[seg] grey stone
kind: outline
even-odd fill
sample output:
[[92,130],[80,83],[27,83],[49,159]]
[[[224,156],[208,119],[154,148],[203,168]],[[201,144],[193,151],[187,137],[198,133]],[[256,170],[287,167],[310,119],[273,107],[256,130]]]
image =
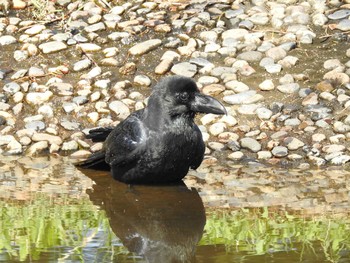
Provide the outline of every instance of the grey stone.
[[350,10],[346,9],[340,9],[342,10],[338,10],[333,13],[329,15],[328,16],[329,19],[336,20],[346,18],[350,16]]
[[4,91],[9,94],[12,95],[21,90],[20,85],[15,82],[10,82],[6,84],[3,87],[3,91]]
[[151,84],[151,80],[148,76],[144,75],[136,75],[134,79],[134,82],[140,85],[145,86],[150,86]]
[[171,69],[172,72],[177,75],[180,75],[188,77],[193,77],[197,72],[197,66],[188,62],[183,62],[181,63],[175,64]]
[[270,151],[259,151],[258,153],[257,151],[258,159],[262,159],[264,160],[269,159],[273,156],[272,155]]
[[264,67],[264,68],[269,65],[273,65],[275,64],[273,59],[269,57],[265,57],[262,59],[261,60],[259,64],[259,66]]
[[38,34],[46,28],[45,25],[39,24],[37,24],[25,30],[24,33],[30,35],[34,35]]
[[232,9],[225,11],[225,17],[228,19],[234,18],[240,15],[244,14],[244,9],[240,8],[239,9],[231,10]]
[[249,104],[257,102],[263,100],[263,96],[257,93],[257,92],[253,90],[250,90],[236,94],[225,96],[224,95],[223,100],[227,103],[235,105],[245,104]]
[[242,105],[238,108],[238,112],[241,114],[248,115],[253,115],[255,114],[257,109],[262,106],[259,104],[245,104],[247,105]]
[[208,41],[212,42],[216,42],[218,37],[218,33],[214,31],[202,31],[199,36],[200,38],[201,39],[206,42]]
[[281,47],[274,47],[266,51],[266,56],[271,58],[276,62],[284,58],[287,54],[285,50]]
[[350,161],[350,156],[348,155],[340,154],[342,155],[337,156],[332,159],[331,158],[331,163],[337,165],[345,164],[346,163]]
[[60,124],[64,129],[72,131],[77,130],[81,129],[80,128],[80,124],[76,122],[66,121],[68,120],[63,120]]
[[222,34],[222,38],[223,40],[228,39],[243,40],[245,36],[249,34],[249,31],[245,29],[230,29],[228,30],[223,32]]
[[277,88],[280,92],[288,94],[294,93],[298,91],[300,87],[298,83],[288,83],[290,84],[285,84],[277,86]]
[[269,73],[278,73],[282,70],[282,66],[279,64],[270,64],[265,66],[265,70]]
[[261,145],[258,141],[254,139],[249,137],[244,137],[246,138],[242,138],[240,142],[241,142],[241,147],[244,148],[248,149],[253,152],[259,152],[261,149]]
[[41,141],[37,142],[33,144],[28,148],[27,153],[30,156],[35,155],[39,153],[44,150],[48,149],[49,145],[47,141]]
[[79,48],[80,48],[85,52],[94,52],[102,50],[100,49],[102,48],[98,45],[93,43],[81,43],[79,44]]
[[67,32],[65,33],[58,33],[52,36],[51,39],[55,41],[65,42],[69,41],[67,40],[72,37],[72,34]]
[[254,27],[254,23],[248,20],[245,20],[241,21],[238,25],[239,28],[247,29],[248,30],[252,30]]
[[7,145],[12,141],[16,140],[15,139],[13,135],[0,135],[0,146]]
[[233,81],[227,81],[229,82],[225,83],[225,87],[234,91],[237,93],[242,93],[240,92],[248,91],[249,89],[249,87],[245,84],[242,82],[235,80],[231,80]]
[[33,129],[31,130],[39,131],[44,130],[46,126],[44,122],[42,121],[34,121],[26,123],[25,128],[28,129]]
[[123,102],[119,101],[114,101],[108,104],[109,108],[109,109],[113,111],[118,117],[119,118],[124,119],[130,115],[130,111],[129,109]]
[[73,151],[78,150],[79,146],[77,142],[74,140],[70,140],[72,141],[64,142],[62,145],[62,150],[65,151]]
[[31,77],[37,77],[44,76],[45,74],[44,70],[40,68],[32,66],[32,67],[29,68],[28,72],[28,76]]
[[224,74],[226,73],[231,74],[237,73],[236,72],[236,70],[231,67],[216,67],[212,69],[210,73],[211,75],[216,77],[220,77]]
[[257,116],[261,119],[270,119],[271,115],[272,117],[273,112],[270,110],[264,107],[260,107],[262,108],[258,108],[256,111]]
[[345,133],[350,131],[350,125],[344,124],[344,123],[339,121],[335,121],[333,125],[333,130],[336,132],[341,133]]
[[296,126],[300,125],[301,121],[299,119],[295,118],[289,118],[291,119],[286,119],[284,123],[286,127],[287,126]]
[[88,102],[88,98],[87,97],[82,95],[83,96],[78,96],[73,98],[72,100],[75,104],[80,105],[86,104]]
[[237,56],[237,59],[241,59],[246,61],[249,62],[256,62],[261,60],[263,56],[263,54],[261,52],[257,51],[247,51],[242,53]]
[[133,47],[129,49],[129,53],[132,55],[142,55],[149,52],[150,51],[155,49],[161,45],[162,41],[159,39],[151,39],[137,44],[133,46]]
[[57,52],[62,50],[67,49],[67,45],[64,43],[60,41],[50,41],[52,42],[47,42],[39,45],[39,49],[41,49],[44,54],[47,54]]
[[22,145],[16,140],[13,140],[7,145],[6,150],[7,150],[6,153],[12,155],[14,155],[21,154],[23,151]]
[[16,50],[14,53],[14,59],[18,62],[20,62],[26,60],[29,56],[28,52],[25,50]]
[[284,142],[288,149],[291,150],[296,150],[304,146],[305,144],[300,140],[296,138],[292,137],[288,137],[284,139]]
[[38,105],[42,104],[46,102],[50,99],[53,94],[51,91],[47,91],[43,92],[31,92],[27,94],[25,98],[26,100],[29,104]]
[[91,32],[101,31],[106,29],[105,24],[102,22],[98,22],[100,23],[93,24],[88,26],[84,28],[85,31],[90,33]]
[[17,43],[17,39],[14,37],[10,35],[2,35],[4,36],[0,36],[0,45],[3,46],[10,45],[16,43]]
[[342,20],[338,23],[337,28],[338,29],[344,31],[349,31],[350,29],[350,21],[349,19],[346,19]]
[[71,113],[73,111],[77,108],[77,104],[70,102],[64,102],[62,105],[62,107],[66,113]]
[[272,154],[276,157],[284,157],[288,155],[288,149],[286,147],[282,146],[275,146],[272,150]]

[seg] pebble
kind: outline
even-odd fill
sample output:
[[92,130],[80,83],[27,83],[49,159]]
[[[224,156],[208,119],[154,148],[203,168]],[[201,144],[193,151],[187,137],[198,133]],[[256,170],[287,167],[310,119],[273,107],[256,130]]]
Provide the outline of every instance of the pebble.
[[219,135],[219,134],[224,132],[226,128],[226,124],[224,123],[215,123],[213,124],[209,127],[209,131],[211,135],[215,136]]
[[278,157],[284,157],[288,155],[288,149],[286,147],[282,146],[276,146],[272,149],[271,153],[272,151],[273,156]]
[[305,144],[300,140],[296,138],[292,137],[286,137],[284,140],[284,144],[287,146],[288,150],[296,150],[304,146]]
[[38,142],[45,141],[51,143],[49,144],[54,144],[61,145],[63,143],[62,139],[58,136],[52,135],[45,133],[34,133],[31,139],[33,140],[31,141]]
[[182,62],[177,64],[176,63],[173,67],[172,65],[171,72],[174,73],[176,75],[180,75],[188,77],[193,77],[197,72],[197,66],[188,62]]
[[147,86],[147,87],[151,85],[151,80],[148,76],[144,75],[136,75],[134,79],[134,82],[139,85],[143,86]]
[[70,140],[72,141],[65,142],[62,144],[62,148],[60,148],[64,151],[73,151],[78,150],[79,146],[77,142],[74,140]]
[[266,56],[271,58],[276,62],[286,57],[287,53],[282,47],[274,47],[266,51]]
[[250,104],[260,101],[264,99],[264,97],[253,90],[249,90],[247,91],[232,95],[224,96],[223,99],[225,102],[233,105]]
[[336,20],[346,18],[350,16],[350,10],[346,9],[340,9],[342,10],[338,10],[333,13],[329,15],[328,16],[329,19]]
[[27,155],[32,156],[38,154],[43,151],[48,149],[49,147],[49,145],[47,141],[41,141],[34,143],[29,147],[27,151]]
[[76,122],[73,122],[65,120],[60,123],[60,125],[65,129],[70,131],[79,130],[80,128],[80,124]]
[[349,31],[350,29],[350,20],[348,19],[344,19],[342,20],[337,24],[336,28],[342,31]]
[[269,151],[260,151],[258,152],[257,153],[257,157],[258,159],[267,160],[271,158],[272,157],[272,153]]
[[249,87],[247,85],[242,82],[235,80],[231,80],[233,81],[229,81],[225,83],[225,87],[236,92],[237,93],[243,92],[249,90]]
[[244,148],[248,149],[253,152],[255,152],[255,153],[260,151],[262,147],[260,143],[256,140],[252,138],[248,137],[244,137],[246,138],[242,138],[240,142],[241,143],[241,147]]
[[289,84],[278,85],[277,88],[280,92],[288,94],[296,93],[300,88],[299,84],[297,83],[287,83]]
[[269,91],[274,89],[275,87],[273,81],[270,79],[266,79],[268,80],[265,80],[261,83],[259,84],[259,88],[264,91]]
[[77,62],[73,65],[73,70],[77,72],[82,71],[89,68],[90,66],[91,68],[92,63],[90,59],[83,59],[85,60],[81,60]]
[[53,95],[54,94],[50,91],[46,91],[44,92],[31,92],[26,95],[25,99],[27,103],[34,105],[39,105],[44,103],[50,100],[50,99]]
[[12,44],[17,43],[17,39],[14,37],[10,35],[2,35],[4,36],[0,36],[0,45],[3,46],[11,45]]
[[49,42],[43,43],[39,45],[39,49],[45,54],[48,54],[56,52],[67,49],[67,45],[64,43],[60,41],[53,41]]
[[259,118],[262,119],[266,119],[266,120],[270,119],[273,114],[273,112],[267,108],[263,107],[256,109],[256,113]]
[[135,45],[131,48],[129,49],[129,53],[132,55],[142,55],[151,51],[152,50],[153,50],[160,46],[162,42],[160,39],[151,39]]
[[10,95],[14,95],[15,93],[20,91],[20,85],[15,82],[10,82],[8,83],[3,86],[3,90],[8,94]]
[[45,25],[39,24],[37,24],[25,30],[24,33],[30,35],[34,35],[38,34],[46,28]]
[[237,151],[235,152],[234,152],[228,155],[228,158],[234,160],[241,160],[244,156],[244,155],[241,151]]
[[124,119],[130,115],[130,110],[123,102],[119,101],[114,101],[110,103],[109,102],[108,108],[116,114],[118,118],[123,119]]
[[101,50],[102,49],[101,46],[97,45],[98,44],[88,43],[81,43],[80,45],[79,43],[79,48],[83,51],[88,53],[89,52],[96,52]]

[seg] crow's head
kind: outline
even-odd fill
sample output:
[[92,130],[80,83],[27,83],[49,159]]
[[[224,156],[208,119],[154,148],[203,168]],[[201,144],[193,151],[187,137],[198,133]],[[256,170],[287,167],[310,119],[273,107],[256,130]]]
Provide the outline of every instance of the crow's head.
[[180,76],[172,76],[163,79],[155,86],[152,94],[149,100],[149,106],[153,105],[162,109],[162,111],[167,111],[171,116],[182,115],[186,114],[192,116],[196,113],[226,114],[226,109],[219,101],[210,96],[201,94],[195,82],[191,78]]

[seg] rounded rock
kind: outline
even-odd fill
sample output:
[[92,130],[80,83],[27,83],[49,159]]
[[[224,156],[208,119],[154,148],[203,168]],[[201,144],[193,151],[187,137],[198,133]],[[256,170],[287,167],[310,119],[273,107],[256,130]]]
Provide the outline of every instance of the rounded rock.
[[272,152],[273,156],[278,157],[284,157],[288,155],[288,149],[286,147],[282,146],[275,146],[272,150]]
[[248,149],[253,152],[258,152],[260,151],[262,147],[260,143],[256,140],[252,138],[248,137],[244,137],[246,138],[242,138],[240,142],[241,143],[241,147],[244,148]]

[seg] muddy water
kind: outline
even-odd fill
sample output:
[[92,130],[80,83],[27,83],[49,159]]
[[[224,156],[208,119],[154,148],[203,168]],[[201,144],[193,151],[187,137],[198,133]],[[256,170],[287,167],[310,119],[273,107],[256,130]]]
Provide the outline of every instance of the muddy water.
[[335,169],[313,171],[279,170],[253,165],[226,169],[218,166],[214,168],[204,167],[198,172],[192,172],[183,184],[168,186],[129,186],[113,180],[108,173],[88,170],[77,170],[67,159],[53,158],[4,157],[0,162],[0,262],[7,262],[171,262],[350,262],[349,178],[350,173]]

